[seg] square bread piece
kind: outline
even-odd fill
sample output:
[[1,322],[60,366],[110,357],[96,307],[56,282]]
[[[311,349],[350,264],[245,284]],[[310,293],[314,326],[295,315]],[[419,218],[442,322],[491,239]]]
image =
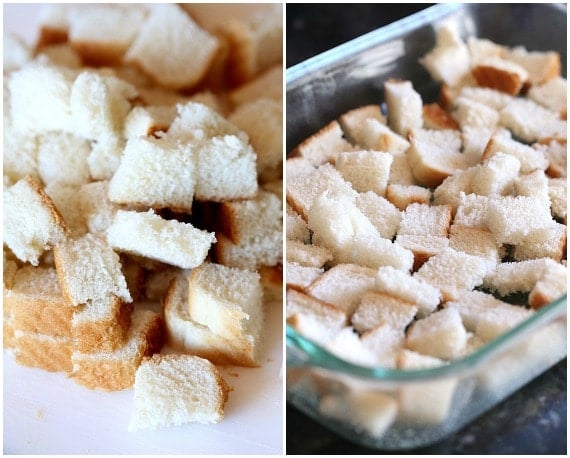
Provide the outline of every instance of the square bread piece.
[[224,380],[216,367],[207,360],[196,356],[171,354],[165,355],[155,354],[150,358],[145,359],[138,368],[135,376],[134,393],[134,404],[128,431],[135,431],[141,429],[154,429],[173,426],[177,426],[190,422],[205,423],[217,423],[223,419],[225,405],[231,388]]
[[259,273],[247,270],[207,262],[192,270],[189,277],[189,289],[188,302],[190,317],[197,322],[207,326],[215,333],[221,336],[238,341],[248,341],[252,338],[256,341],[260,339],[264,320],[264,313],[262,301],[263,291],[261,286]]

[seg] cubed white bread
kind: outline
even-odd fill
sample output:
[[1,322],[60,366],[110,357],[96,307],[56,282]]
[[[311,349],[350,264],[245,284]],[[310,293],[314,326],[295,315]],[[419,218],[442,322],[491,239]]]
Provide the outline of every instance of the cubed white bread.
[[429,104],[424,104],[422,109],[423,123],[420,127],[426,129],[460,129],[460,127],[456,120],[445,110],[437,103],[431,103]]
[[19,268],[18,264],[17,259],[9,249],[5,245],[3,248],[3,282],[4,288],[10,288],[13,286],[15,275]]
[[129,139],[124,150],[119,167],[109,182],[108,195],[110,201],[117,204],[127,204],[160,208],[169,208],[184,212],[191,213],[192,205],[196,183],[196,164],[194,148],[187,144],[183,144],[167,139],[162,139],[138,137]]
[[149,7],[149,14],[125,56],[125,61],[136,63],[147,73],[162,86],[176,89],[192,87],[202,79],[212,62],[219,46],[218,39],[201,28],[177,5],[160,4]]
[[254,345],[260,345],[264,321],[264,312],[262,300],[263,294],[259,273],[247,270],[206,262],[191,271],[188,282],[188,309],[190,318],[210,328],[215,333],[229,339],[234,339],[238,342],[253,340]]
[[81,208],[81,198],[79,192],[79,187],[59,182],[56,181],[46,186],[44,190],[51,199],[57,210],[65,222],[68,232],[72,236],[80,236],[86,233],[88,229],[85,218]]
[[55,182],[65,184],[78,186],[90,181],[90,174],[87,160],[91,150],[90,144],[86,139],[62,132],[53,132],[39,137],[38,148],[38,169],[39,175],[45,185]]
[[503,92],[491,88],[475,86],[466,86],[461,88],[459,95],[461,98],[478,102],[487,106],[497,111],[499,111],[507,105],[511,101],[513,97]]
[[372,191],[359,193],[355,200],[355,205],[371,222],[378,231],[382,237],[391,240],[395,235],[400,223],[403,214],[388,200]]
[[306,293],[321,301],[331,304],[346,312],[349,317],[354,312],[364,293],[374,288],[375,284],[375,271],[372,269],[353,264],[338,264],[321,275],[305,289]]
[[71,116],[70,96],[73,83],[77,73],[67,68],[32,63],[10,74],[7,84],[10,92],[10,114],[12,125],[15,131],[30,131],[38,133],[60,130],[67,132],[73,132],[74,128]]
[[103,76],[95,72],[86,70],[80,73],[74,81],[71,89],[70,100],[71,115],[74,131],[81,136],[93,140],[103,140],[110,137],[122,135],[125,119],[131,108],[131,101],[139,94],[134,86],[118,78],[110,76]]
[[224,407],[231,389],[225,381],[216,366],[206,359],[188,355],[155,355],[142,361],[136,372],[134,384],[133,408],[129,425],[129,431],[137,431],[143,429],[159,429],[191,423],[201,423],[205,424],[218,423],[224,418]]
[[286,274],[285,276],[287,288],[292,288],[300,290],[304,290],[320,276],[325,272],[323,268],[304,266],[295,262],[288,261],[286,264]]
[[107,298],[114,295],[126,302],[131,302],[132,298],[127,287],[126,281],[121,269],[120,258],[104,240],[89,233],[79,238],[73,239],[67,239],[57,244],[54,249],[56,267],[63,295],[72,306],[79,306],[97,300]]
[[31,48],[22,38],[15,34],[7,32],[3,36],[4,40],[3,47],[4,51],[3,56],[3,71],[4,73],[13,71],[19,69],[32,59],[33,55]]
[[499,122],[500,115],[497,110],[487,105],[476,100],[466,98],[461,95],[455,99],[451,111],[451,115],[461,128],[463,130],[468,127],[475,128],[482,128],[492,130],[496,128]]
[[451,360],[457,357],[463,350],[467,341],[467,334],[458,311],[452,308],[447,308],[433,313],[426,317],[413,323],[407,332],[406,339],[406,347],[414,351],[430,356],[446,360]]
[[217,262],[229,266],[253,270],[257,270],[263,266],[274,266],[283,262],[283,230],[268,232],[261,230],[257,236],[252,234],[252,236],[237,244],[233,243],[230,239],[220,233],[216,234],[217,242],[214,248],[214,256]]
[[369,331],[379,326],[384,323],[397,330],[403,331],[413,320],[417,314],[418,308],[414,303],[403,300],[395,296],[375,291],[368,291],[363,294],[357,307],[351,317],[351,323],[355,330],[361,333]]
[[330,304],[318,300],[304,293],[289,288],[286,293],[286,309],[287,323],[293,327],[303,335],[312,340],[320,344],[324,344],[329,341],[337,334],[346,327],[348,319],[346,313],[342,310]]
[[56,208],[52,200],[45,192],[38,181],[30,177],[25,177],[3,192],[3,241],[20,261],[27,262],[38,266],[40,256],[43,252],[61,242],[66,238],[67,229],[64,220]]
[[278,102],[282,103],[283,93],[283,69],[282,64],[276,64],[249,81],[228,92],[228,97],[233,106],[237,106],[254,100],[261,97],[268,97]]
[[385,194],[393,158],[391,154],[378,151],[366,150],[360,151],[342,152],[337,155],[335,166],[346,181],[350,182],[354,190],[358,192],[363,192],[372,191],[381,196]]
[[320,166],[312,172],[307,174],[303,174],[293,179],[287,179],[286,184],[286,198],[288,203],[307,221],[309,211],[315,199],[326,191],[329,196],[345,195],[351,197],[356,197],[357,194],[352,187],[331,164],[325,164]]
[[455,250],[487,259],[492,263],[498,263],[506,254],[506,249],[500,244],[496,240],[495,236],[487,230],[475,227],[463,226],[455,224],[450,227],[449,243],[449,247]]
[[96,389],[104,391],[114,391],[132,388],[134,384],[136,371],[144,358],[160,351],[164,341],[164,325],[160,314],[147,310],[140,309],[133,312],[131,325],[128,332],[127,341],[125,345],[113,351],[106,351],[87,353],[73,351],[71,358],[73,370],[69,376],[76,382],[90,389]]
[[558,76],[541,84],[531,86],[527,94],[528,98],[545,107],[555,112],[559,113],[562,118],[566,118],[567,108],[567,100],[566,96],[567,92],[567,80],[562,77]]
[[283,105],[269,98],[260,98],[255,101],[243,104],[231,113],[228,120],[247,133],[251,144],[257,156],[257,171],[262,182],[274,177],[279,177],[282,171],[283,151]]
[[38,11],[39,34],[38,41],[38,48],[48,44],[67,41],[68,37],[69,20],[68,18],[70,10],[74,6],[69,4],[43,4]]
[[113,221],[107,230],[107,240],[110,246],[119,251],[146,257],[185,269],[199,266],[205,259],[211,246],[217,240],[214,234],[197,228],[188,223],[184,223],[174,220],[165,220],[151,210],[144,212],[118,210],[114,216]]
[[553,259],[558,262],[561,262],[566,251],[567,235],[567,229],[566,225],[555,222],[553,222],[551,226],[539,232],[532,237],[524,239],[521,243],[516,245],[512,253],[513,259],[517,261],[522,261],[532,259],[548,257]]
[[237,339],[229,339],[214,332],[206,325],[198,322],[191,317],[189,310],[188,273],[180,271],[173,274],[162,301],[167,342],[171,347],[180,352],[206,358],[215,364],[254,367],[258,367],[261,350],[259,339],[253,336]]
[[[14,132],[4,112],[4,119],[3,144],[3,155],[2,159],[3,165],[4,189],[8,185],[12,185],[22,178],[28,175],[39,179],[38,161],[39,143],[39,136],[32,132]],[[4,101],[4,107],[6,107],[6,101]]]
[[36,59],[39,61],[44,62],[51,65],[67,67],[73,69],[79,70],[83,66],[81,55],[67,42],[63,43],[60,43],[43,46],[39,49]]
[[[271,193],[278,197],[282,204],[284,198],[283,193],[283,180],[282,175],[281,177],[273,179],[260,184],[260,189]],[[279,175],[281,175],[281,168]]]
[[104,65],[113,65],[119,63],[144,23],[146,12],[144,7],[132,5],[127,6],[115,4],[100,4],[92,5],[86,4],[70,9],[68,17],[69,24],[68,37],[70,44],[82,56],[82,60],[85,65],[97,66]]
[[229,199],[248,198],[254,197],[258,190],[256,163],[256,155],[251,146],[237,135],[226,135],[209,139],[198,145],[195,152],[196,162],[196,176],[195,199],[205,201],[221,201]]
[[516,196],[494,196],[489,199],[487,206],[487,224],[489,229],[495,236],[499,243],[517,244],[534,233],[545,229],[549,227],[553,221],[551,215],[549,205],[541,199],[536,197]]
[[520,162],[516,157],[498,152],[484,161],[481,165],[475,167],[475,172],[473,173],[471,189],[473,193],[481,196],[510,195],[513,193],[515,183],[518,177],[521,166]]
[[73,366],[71,357],[73,350],[73,339],[68,337],[58,337],[15,329],[13,333],[13,350],[16,362],[21,365],[38,368],[52,372],[62,372],[69,374],[72,370]]
[[[397,403],[390,395],[375,391],[360,391],[354,390],[346,393],[334,394],[331,393],[327,394],[320,399],[318,408],[321,415],[335,419],[339,421],[346,422],[356,429],[365,431],[370,437],[381,438],[393,423],[397,415],[398,407]],[[346,412],[351,412],[350,417],[347,417]]]
[[549,190],[548,190],[551,203],[551,210],[553,217],[558,218],[566,224],[567,212],[567,181],[563,178],[555,178],[549,179],[548,186]]
[[394,155],[405,154],[411,145],[405,136],[400,135],[395,132],[383,122],[375,118],[365,118],[360,127],[360,133],[359,146],[364,148],[386,152],[388,152]]
[[523,196],[539,198],[544,201],[546,205],[550,206],[550,200],[548,192],[548,178],[543,170],[536,170],[528,174],[522,175],[514,182],[514,194]]
[[347,326],[338,333],[325,345],[325,349],[341,360],[355,365],[367,367],[376,367],[378,364],[378,359],[373,350],[365,346],[360,338],[351,326]]
[[234,135],[245,142],[247,142],[248,138],[247,134],[210,107],[202,103],[190,101],[186,103],[176,105],[177,113],[169,128],[165,137],[169,137],[174,138],[182,142],[194,142],[201,141],[218,136]]
[[483,283],[483,279],[487,273],[489,268],[489,264],[487,260],[478,256],[471,255],[448,248],[444,251],[432,257],[424,263],[420,269],[414,275],[415,279],[422,280],[430,284],[441,291],[443,301],[454,299],[465,290],[472,290]]
[[482,158],[483,153],[493,133],[498,129],[493,130],[486,128],[482,128],[466,126],[462,131],[463,150],[462,150],[467,159],[469,164],[472,166],[480,163]]
[[319,166],[328,162],[334,162],[337,153],[351,151],[355,149],[344,137],[340,125],[336,120],[331,122],[320,129],[320,130],[304,140],[292,151],[292,155],[298,156],[306,158],[309,162],[315,166]]
[[294,262],[306,267],[312,267],[321,268],[328,262],[333,260],[333,254],[329,249],[315,244],[306,244],[303,242],[295,240],[286,240],[286,256],[287,262]]
[[489,200],[489,196],[480,195],[459,191],[457,208],[453,222],[453,225],[475,228],[483,230],[488,230],[487,215],[487,208]]
[[253,242],[257,238],[277,232],[281,232],[283,228],[282,209],[282,204],[279,198],[274,194],[268,191],[260,190],[254,198],[237,200],[222,202],[220,205],[218,215],[220,226],[220,231],[234,243],[238,244],[249,240]]
[[[162,301],[167,291],[172,280],[178,276],[179,274],[183,272],[180,268],[169,266],[165,266],[162,268],[145,272],[145,298],[151,301],[158,302]],[[187,299],[187,294],[185,294],[183,298]]]
[[528,73],[528,79],[531,85],[535,85],[542,84],[560,75],[561,65],[559,52],[553,51],[529,51],[522,46],[518,46],[511,49],[507,49],[506,58],[514,62],[524,68]]
[[101,141],[93,142],[91,152],[88,158],[88,163],[91,176],[94,180],[110,180],[120,164],[121,157],[124,150],[126,142],[122,137],[116,137],[112,136]]
[[105,234],[108,227],[110,226],[118,206],[109,200],[108,195],[108,181],[97,181],[84,184],[79,189],[78,194],[80,201],[80,208],[89,232],[96,234]]
[[449,111],[451,108],[455,99],[460,96],[461,92],[465,87],[469,87],[476,86],[477,84],[471,72],[470,71],[462,76],[460,79],[455,85],[443,84],[440,87],[438,98],[438,102],[444,109]]
[[392,165],[391,166],[389,180],[388,179],[389,184],[410,185],[416,185],[417,182],[414,176],[411,168],[408,162],[408,158],[406,153],[392,153],[393,157]]
[[505,135],[493,135],[490,139],[482,155],[482,160],[487,160],[498,153],[510,155],[518,159],[520,163],[520,173],[525,174],[529,173],[535,170],[546,170],[548,166],[548,161],[543,152],[515,140]]
[[382,113],[379,105],[367,105],[349,110],[341,115],[338,120],[346,138],[353,144],[363,146],[365,136],[363,133],[364,126],[367,119],[375,119],[381,123],[386,123],[386,118]]
[[[459,380],[449,377],[445,377],[419,384],[406,384],[401,387],[398,394],[398,401],[399,411],[398,418],[404,421],[417,424],[432,425],[444,422],[448,417],[451,411],[454,395]],[[442,366],[446,363],[440,359],[405,349],[399,352],[398,367],[404,370],[428,369]]]
[[529,73],[520,65],[513,61],[495,56],[490,56],[479,61],[474,64],[471,71],[479,86],[492,88],[511,95],[518,95],[529,78]]
[[423,103],[420,94],[414,89],[411,81],[389,79],[384,84],[384,95],[388,113],[388,125],[397,133],[406,137],[412,130],[421,128],[423,125]]
[[536,150],[543,152],[548,162],[548,168],[545,170],[549,177],[556,178],[567,176],[567,145],[566,141],[559,141],[553,140],[543,144],[536,144],[532,145]]
[[568,275],[566,266],[562,264],[556,264],[548,263],[542,275],[529,294],[529,304],[535,309],[540,308],[554,301],[559,299],[566,294],[567,290]]
[[561,120],[558,113],[543,107],[530,99],[524,98],[515,98],[506,106],[500,111],[500,124],[510,130],[517,137],[528,144],[542,139],[554,138],[567,139],[567,125],[565,120]]
[[539,258],[517,262],[506,262],[498,264],[496,268],[485,276],[483,285],[502,296],[506,296],[513,293],[522,292],[530,292],[549,269],[555,270],[561,265],[549,258]]
[[410,138],[411,146],[408,152],[408,161],[412,169],[415,178],[422,184],[429,187],[435,187],[441,184],[444,179],[458,171],[466,169],[469,165],[465,156],[460,153],[461,143],[461,137],[460,132],[451,129],[445,130],[433,130],[415,129],[410,134]]
[[475,37],[474,35],[467,38],[467,42],[472,64],[475,64],[486,58],[493,57],[500,57],[504,55],[506,50],[505,46],[496,43],[488,39]]
[[475,167],[470,167],[465,170],[456,173],[445,178],[442,183],[435,188],[433,192],[433,204],[438,205],[451,205],[453,210],[454,215],[460,204],[460,197],[462,193],[467,194],[472,193],[472,179],[476,169]]
[[395,243],[412,252],[414,256],[414,262],[412,271],[417,271],[421,266],[426,261],[431,257],[445,250],[449,245],[449,239],[445,237],[429,235],[397,235],[395,239]]
[[378,268],[375,279],[375,290],[398,298],[416,305],[418,310],[417,312],[419,317],[426,316],[435,310],[441,301],[441,295],[440,290],[417,276],[413,276],[406,272],[387,266]]
[[469,50],[467,46],[462,40],[455,28],[449,24],[445,23],[437,28],[435,40],[436,40],[435,47],[422,57],[419,61],[426,69],[434,80],[454,87],[470,70],[471,63]]
[[386,368],[395,369],[397,366],[397,359],[399,351],[404,348],[405,336],[404,330],[395,328],[387,323],[383,323],[366,332],[361,335],[361,341],[364,347],[372,352],[376,359],[376,365]]
[[327,248],[333,253],[335,263],[353,263],[372,268],[376,268],[382,265],[390,265],[401,270],[411,270],[413,263],[413,254],[409,251],[382,237],[370,221],[356,206],[349,198],[331,198],[324,193],[316,199],[309,211],[308,224],[313,233],[314,242]]
[[432,197],[432,193],[430,189],[418,185],[408,184],[397,184],[396,183],[387,185],[385,198],[401,211],[405,211],[408,206],[414,203],[425,204],[429,204]]
[[302,157],[291,157],[286,160],[285,165],[285,176],[287,177],[287,181],[292,181],[300,177],[305,176],[311,173],[316,169],[306,158]]
[[286,229],[286,240],[292,240],[299,241],[305,243],[310,243],[310,232],[306,221],[288,204],[286,204],[286,219],[285,223]]
[[397,231],[398,235],[415,235],[443,237],[447,236],[452,216],[451,212],[452,208],[448,205],[431,205],[416,203],[411,203],[406,208],[402,215],[401,221]]
[[528,318],[532,315],[532,311],[521,306],[517,306],[508,304],[504,304],[499,307],[490,307],[480,312],[475,320],[475,335],[485,341],[489,341],[503,334],[516,326]]
[[144,137],[151,136],[158,132],[166,132],[177,114],[176,107],[172,105],[151,105],[147,106],[136,106],[131,109],[124,120],[123,136],[128,139],[139,137]]

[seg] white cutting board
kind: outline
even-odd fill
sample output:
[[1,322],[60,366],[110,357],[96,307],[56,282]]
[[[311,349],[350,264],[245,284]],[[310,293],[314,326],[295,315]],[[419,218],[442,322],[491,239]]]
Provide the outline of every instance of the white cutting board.
[[[19,366],[9,351],[3,351],[3,454],[184,454],[193,455],[216,454],[283,454],[284,391],[283,386],[283,340],[282,307],[272,304],[269,309],[265,333],[266,351],[261,368],[243,368],[235,367],[221,368],[223,377],[233,388],[225,408],[225,419],[217,425],[192,424],[160,430],[131,433],[127,430],[133,402],[133,390],[108,393],[89,390],[77,384],[61,373],[51,373],[38,369]],[[29,4],[3,4],[4,32],[13,31],[30,43],[36,39],[38,6]]]

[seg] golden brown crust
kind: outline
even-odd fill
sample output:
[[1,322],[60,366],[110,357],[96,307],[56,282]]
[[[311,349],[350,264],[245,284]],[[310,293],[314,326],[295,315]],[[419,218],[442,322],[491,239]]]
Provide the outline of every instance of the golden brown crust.
[[40,28],[39,33],[38,40],[36,44],[36,52],[41,52],[42,48],[51,45],[65,43],[68,41],[68,30],[64,28],[51,27],[43,24]]
[[30,332],[59,337],[72,337],[71,322],[75,308],[71,306],[61,297],[34,296],[13,291],[7,298],[8,306],[12,308],[15,328],[26,332]]
[[472,73],[479,86],[491,88],[512,95],[518,95],[521,91],[525,82],[518,73],[513,72],[490,65],[479,64],[472,69]]
[[423,112],[424,124],[426,128],[447,129],[460,130],[459,124],[437,103],[430,104],[423,105]]
[[62,371],[69,373],[72,369],[71,355],[73,351],[73,340],[64,338],[56,339],[42,338],[41,334],[16,332],[15,343],[15,354],[17,363],[27,366],[40,368],[52,372]]
[[311,157],[311,150],[317,145],[318,147],[325,146],[327,150],[329,150],[326,156],[326,162],[332,162],[337,152],[344,151],[350,151],[354,149],[352,145],[342,137],[342,131],[339,123],[335,120],[333,120],[314,134],[304,140],[295,148],[291,152],[290,157],[299,156],[307,158],[312,164]]
[[114,66],[120,64],[125,51],[124,46],[116,44],[99,42],[93,41],[94,42],[74,40],[70,42],[71,47],[81,56],[83,65],[96,67],[105,66]]

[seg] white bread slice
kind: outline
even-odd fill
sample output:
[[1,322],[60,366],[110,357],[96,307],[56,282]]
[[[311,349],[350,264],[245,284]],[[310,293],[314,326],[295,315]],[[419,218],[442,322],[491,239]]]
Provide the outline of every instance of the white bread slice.
[[61,66],[73,69],[78,70],[83,66],[81,55],[73,48],[71,46],[69,42],[51,44],[37,49],[38,54],[35,58],[39,61],[44,62],[50,65]]
[[495,109],[487,105],[476,100],[466,98],[461,95],[454,100],[451,110],[451,115],[453,118],[459,125],[463,131],[466,127],[493,130],[497,127],[500,117],[499,112]]
[[537,309],[542,307],[554,301],[559,299],[565,295],[567,290],[568,275],[566,266],[562,264],[556,264],[548,263],[542,275],[529,294],[529,303],[532,308]]
[[121,156],[125,148],[125,141],[122,137],[114,136],[110,136],[103,140],[92,143],[92,149],[88,161],[91,177],[95,180],[110,180],[120,164]]
[[71,305],[78,306],[115,295],[126,302],[131,302],[132,298],[129,291],[122,271],[119,257],[105,241],[90,234],[87,234],[79,238],[66,240],[57,244],[54,250],[54,254],[57,271],[63,295]]
[[506,249],[496,241],[495,236],[487,230],[475,227],[463,226],[457,224],[453,224],[450,229],[449,242],[449,247],[458,251],[488,259],[491,263],[498,263],[506,254]]
[[379,105],[365,105],[348,111],[341,115],[338,120],[343,131],[350,143],[364,147],[364,142],[365,135],[363,131],[366,119],[375,119],[381,123],[386,124],[386,118],[382,113]]
[[441,299],[441,294],[438,288],[433,286],[427,282],[416,276],[412,276],[407,273],[388,266],[378,268],[375,279],[375,290],[387,294],[416,305],[418,316],[422,317],[426,316],[435,310],[439,304]]
[[106,234],[107,229],[111,224],[115,213],[119,207],[108,199],[108,192],[109,182],[104,180],[102,181],[95,181],[82,185],[78,192],[80,203],[80,209],[83,216],[89,232],[96,234]]
[[202,79],[212,62],[219,46],[218,40],[200,27],[177,5],[160,4],[149,7],[149,14],[125,56],[125,61],[136,63],[147,73],[162,86],[177,89],[193,87]]
[[469,165],[465,156],[460,153],[461,143],[461,137],[459,132],[455,130],[431,130],[415,129],[410,134],[411,146],[408,152],[408,161],[412,169],[415,178],[422,184],[429,187],[436,187],[447,177],[460,170],[466,169]]
[[395,239],[395,243],[412,252],[414,256],[414,262],[412,271],[417,271],[421,266],[426,261],[431,257],[441,252],[449,246],[449,240],[447,237],[428,235],[397,235]]
[[302,157],[289,157],[285,163],[285,175],[287,178],[287,180],[291,182],[300,177],[305,176],[316,170],[316,169],[306,158]]
[[446,250],[432,257],[427,261],[420,268],[414,275],[415,279],[425,281],[441,291],[443,301],[455,299],[458,295],[467,290],[472,290],[483,283],[483,280],[489,269],[489,264],[486,259],[447,248]]
[[483,163],[475,168],[472,178],[471,189],[474,194],[482,196],[511,195],[514,190],[514,185],[519,175],[521,164],[519,160],[514,156],[497,152],[497,153],[485,159]]
[[566,119],[567,109],[567,101],[566,97],[567,91],[567,80],[561,76],[557,76],[541,84],[531,86],[527,94],[528,98],[545,107],[555,112],[559,113],[562,118]]
[[517,244],[534,233],[548,228],[552,222],[549,205],[540,198],[535,197],[517,196],[494,196],[488,200],[487,209],[487,224],[489,229],[495,236],[499,243]]
[[474,65],[483,60],[490,57],[501,57],[505,55],[507,48],[488,39],[475,37],[474,35],[467,38],[467,45],[469,49],[472,65]]
[[532,259],[549,257],[560,263],[564,257],[567,240],[567,229],[566,225],[555,222],[553,222],[551,226],[543,231],[545,233],[539,233],[533,237],[526,238],[520,243],[515,246],[512,255],[513,259],[517,261],[522,261]]
[[249,81],[228,92],[228,98],[234,107],[249,102],[253,101],[258,98],[267,97],[281,103],[283,96],[283,68],[282,64],[277,64],[272,66]]
[[21,365],[39,368],[52,372],[64,372],[67,374],[71,372],[73,367],[71,358],[74,346],[72,337],[59,337],[24,331],[15,329],[14,334],[14,351],[16,362]]
[[288,203],[306,220],[307,220],[309,210],[317,197],[326,191],[331,196],[344,195],[356,197],[357,193],[353,189],[349,182],[343,179],[342,175],[330,164],[325,164],[320,166],[311,173],[301,175],[294,179],[287,179],[286,184],[286,198]]
[[442,181],[442,183],[435,188],[433,194],[433,204],[438,205],[451,205],[453,210],[454,215],[460,203],[460,197],[462,193],[469,194],[472,192],[472,179],[476,169],[475,167],[470,167],[465,170],[461,171],[449,176]]
[[310,232],[306,222],[287,202],[286,207],[286,219],[285,223],[286,233],[286,240],[293,240],[305,243],[310,243]]
[[415,203],[422,204],[429,204],[432,197],[432,193],[430,189],[414,184],[403,184],[393,183],[387,185],[385,198],[402,212],[405,211],[408,206]]
[[378,358],[373,350],[365,346],[359,336],[352,327],[347,326],[338,333],[326,344],[325,349],[341,360],[360,366],[370,367],[374,367],[378,366]]
[[524,68],[528,73],[528,77],[530,84],[535,85],[542,84],[560,75],[561,66],[560,55],[557,51],[529,51],[520,45],[511,49],[507,49],[506,58],[514,62]]
[[468,47],[461,39],[456,29],[451,24],[445,23],[437,28],[435,40],[436,40],[435,47],[420,59],[419,61],[427,70],[435,81],[444,83],[451,86],[458,84],[464,76],[470,69],[470,56]]
[[286,245],[286,256],[287,262],[294,262],[306,267],[322,268],[326,263],[333,260],[333,254],[329,249],[315,244],[306,244],[303,242],[295,240],[287,240]]
[[264,319],[264,311],[262,301],[263,293],[259,273],[207,262],[191,271],[188,283],[188,310],[191,318],[199,323],[209,327],[211,331],[234,342],[245,343],[253,342],[253,346],[261,347]]
[[287,288],[291,288],[303,291],[321,275],[325,272],[323,268],[304,266],[295,262],[289,261],[286,264],[286,274],[285,276]]
[[363,193],[359,193],[355,200],[356,207],[368,218],[378,231],[383,238],[392,239],[396,233],[402,217],[402,215],[398,208],[385,198],[371,191]]
[[[3,152],[3,167],[4,189],[8,186],[14,184],[22,178],[28,175],[39,179],[38,163],[39,141],[39,136],[32,132],[15,132],[10,125],[9,114],[4,111]],[[9,109],[9,102],[5,98],[4,103],[4,110]]]
[[446,360],[452,360],[462,353],[467,341],[467,334],[462,322],[459,312],[453,308],[445,308],[413,323],[408,330],[406,338],[406,347],[414,351],[430,356]]
[[526,319],[532,314],[532,310],[529,310],[521,306],[516,306],[508,304],[504,304],[499,307],[488,307],[477,316],[475,327],[475,335],[485,341],[489,341],[508,331]]
[[363,333],[361,337],[361,341],[364,347],[372,352],[376,359],[376,365],[382,367],[395,369],[397,365],[398,352],[404,347],[405,337],[404,329],[395,328],[387,323],[383,323],[370,330]]
[[532,145],[535,149],[544,153],[548,162],[548,167],[546,171],[549,177],[555,178],[566,177],[567,175],[567,145],[566,141],[561,141],[553,140],[551,141],[547,141],[545,144],[539,143]]
[[543,170],[536,170],[528,174],[525,174],[518,177],[514,184],[514,194],[523,196],[539,198],[544,201],[546,205],[550,206],[550,200],[548,192],[548,178]]
[[79,186],[91,180],[87,159],[91,151],[90,143],[86,139],[62,132],[52,132],[39,138],[38,151],[38,172],[40,177],[45,185],[55,182],[71,185]]
[[243,104],[231,113],[228,120],[247,133],[251,144],[257,156],[257,171],[261,181],[266,181],[280,176],[282,172],[283,150],[283,108],[281,103],[269,98],[260,98],[255,101]]
[[[217,242],[214,248],[214,255],[217,262],[223,265],[245,269],[254,270],[260,269],[263,266],[275,266],[281,263],[283,258],[282,248],[283,246],[283,234],[282,230],[263,233],[261,229],[259,236],[248,237],[245,241],[237,244],[233,243],[229,238],[220,233],[216,234]],[[257,231],[261,228],[256,227]]]
[[445,237],[447,236],[452,217],[451,213],[452,209],[450,205],[431,205],[416,203],[411,203],[406,208],[402,215],[401,221],[397,231],[398,235],[413,235]]
[[363,151],[342,152],[338,154],[334,165],[346,181],[350,182],[354,190],[361,192],[373,191],[380,196],[384,196],[390,173],[390,169],[393,159],[391,154],[378,151],[362,150]]
[[123,134],[125,138],[129,139],[137,137],[141,137],[153,136],[159,132],[166,132],[177,115],[176,105],[148,105],[146,106],[134,106],[129,112],[124,121],[124,125]]
[[133,312],[132,321],[127,338],[127,344],[113,351],[105,351],[89,353],[74,351],[71,356],[73,367],[70,377],[78,383],[90,389],[96,389],[104,391],[115,391],[132,388],[134,384],[136,371],[145,357],[161,351],[164,340],[164,325],[161,316],[153,311],[140,309]]
[[55,207],[50,197],[46,194],[37,180],[27,176],[3,192],[3,241],[9,247],[19,260],[35,265],[39,264],[39,256],[46,250],[63,241],[66,237],[67,229],[63,219]]
[[321,275],[305,289],[306,293],[319,300],[333,305],[346,312],[348,317],[352,314],[360,301],[362,295],[366,292],[374,288],[375,282],[375,270],[353,264],[338,264]]
[[359,141],[359,147],[386,152],[388,152],[394,155],[402,155],[406,153],[410,146],[410,144],[406,137],[398,134],[385,124],[384,120],[379,120],[375,118],[365,118],[360,126]]
[[551,203],[551,207],[552,215],[556,218],[558,218],[566,224],[567,214],[567,181],[563,178],[555,178],[549,179],[548,186],[548,191]]
[[513,97],[503,92],[486,87],[474,86],[466,86],[461,88],[458,97],[478,102],[487,106],[497,111],[499,111],[507,105],[511,101]]
[[422,128],[423,124],[423,103],[420,94],[414,90],[411,81],[389,79],[384,84],[384,95],[388,113],[388,125],[397,133],[405,137],[413,130]]
[[475,228],[483,230],[488,230],[487,217],[487,208],[489,200],[489,197],[461,191],[460,190],[457,208],[453,222],[453,225]]
[[359,303],[350,320],[352,325],[357,332],[363,333],[371,330],[385,323],[394,329],[403,331],[415,318],[418,308],[414,303],[405,301],[391,295],[375,291],[368,291],[363,294]]
[[224,407],[231,389],[222,377],[216,366],[206,359],[187,355],[155,355],[142,361],[136,372],[134,386],[133,409],[128,431],[137,431],[143,429],[156,429],[182,425],[191,422],[208,424],[220,422],[224,416]]
[[312,164],[317,167],[328,162],[334,162],[337,153],[342,152],[353,151],[355,148],[343,137],[343,133],[340,125],[336,120],[331,122],[312,135],[301,142],[291,153],[292,156],[298,156],[306,158]]
[[518,95],[529,78],[529,74],[524,67],[509,59],[493,56],[491,56],[480,60],[473,65],[471,71],[478,85],[484,87],[492,88],[511,95]]
[[69,233],[72,237],[84,235],[87,231],[87,226],[84,216],[81,211],[81,204],[79,192],[79,187],[56,181],[46,186],[44,190],[51,199],[53,203],[64,220]]
[[107,240],[110,246],[119,251],[138,255],[159,261],[185,269],[196,267],[204,261],[212,244],[217,240],[214,234],[196,228],[189,223],[184,223],[174,220],[166,220],[157,215],[151,209],[147,212],[141,212],[118,210],[115,214],[113,221],[107,230]]
[[228,339],[214,332],[207,326],[196,321],[190,316],[188,304],[189,297],[187,272],[175,272],[162,301],[167,341],[170,346],[180,352],[205,358],[216,364],[255,367],[259,366],[260,346],[254,338],[240,340],[236,339]]
[[118,168],[109,182],[108,191],[108,197],[114,203],[146,206],[154,208],[170,208],[182,212],[191,213],[192,205],[196,183],[196,171],[194,151],[190,145],[185,145],[166,139],[145,138],[141,137],[128,140]]
[[546,170],[548,166],[548,161],[542,152],[515,140],[509,136],[503,135],[494,135],[490,138],[481,158],[486,160],[499,153],[511,155],[517,158],[520,163],[520,173],[525,174],[529,173],[535,170]]
[[[331,393],[325,395],[320,399],[318,408],[321,415],[335,419],[339,421],[346,422],[356,429],[364,431],[371,437],[381,438],[396,419],[398,409],[397,402],[389,395],[375,391],[367,391],[353,390],[346,393],[335,394]],[[351,412],[351,416],[347,417],[346,412]]]

